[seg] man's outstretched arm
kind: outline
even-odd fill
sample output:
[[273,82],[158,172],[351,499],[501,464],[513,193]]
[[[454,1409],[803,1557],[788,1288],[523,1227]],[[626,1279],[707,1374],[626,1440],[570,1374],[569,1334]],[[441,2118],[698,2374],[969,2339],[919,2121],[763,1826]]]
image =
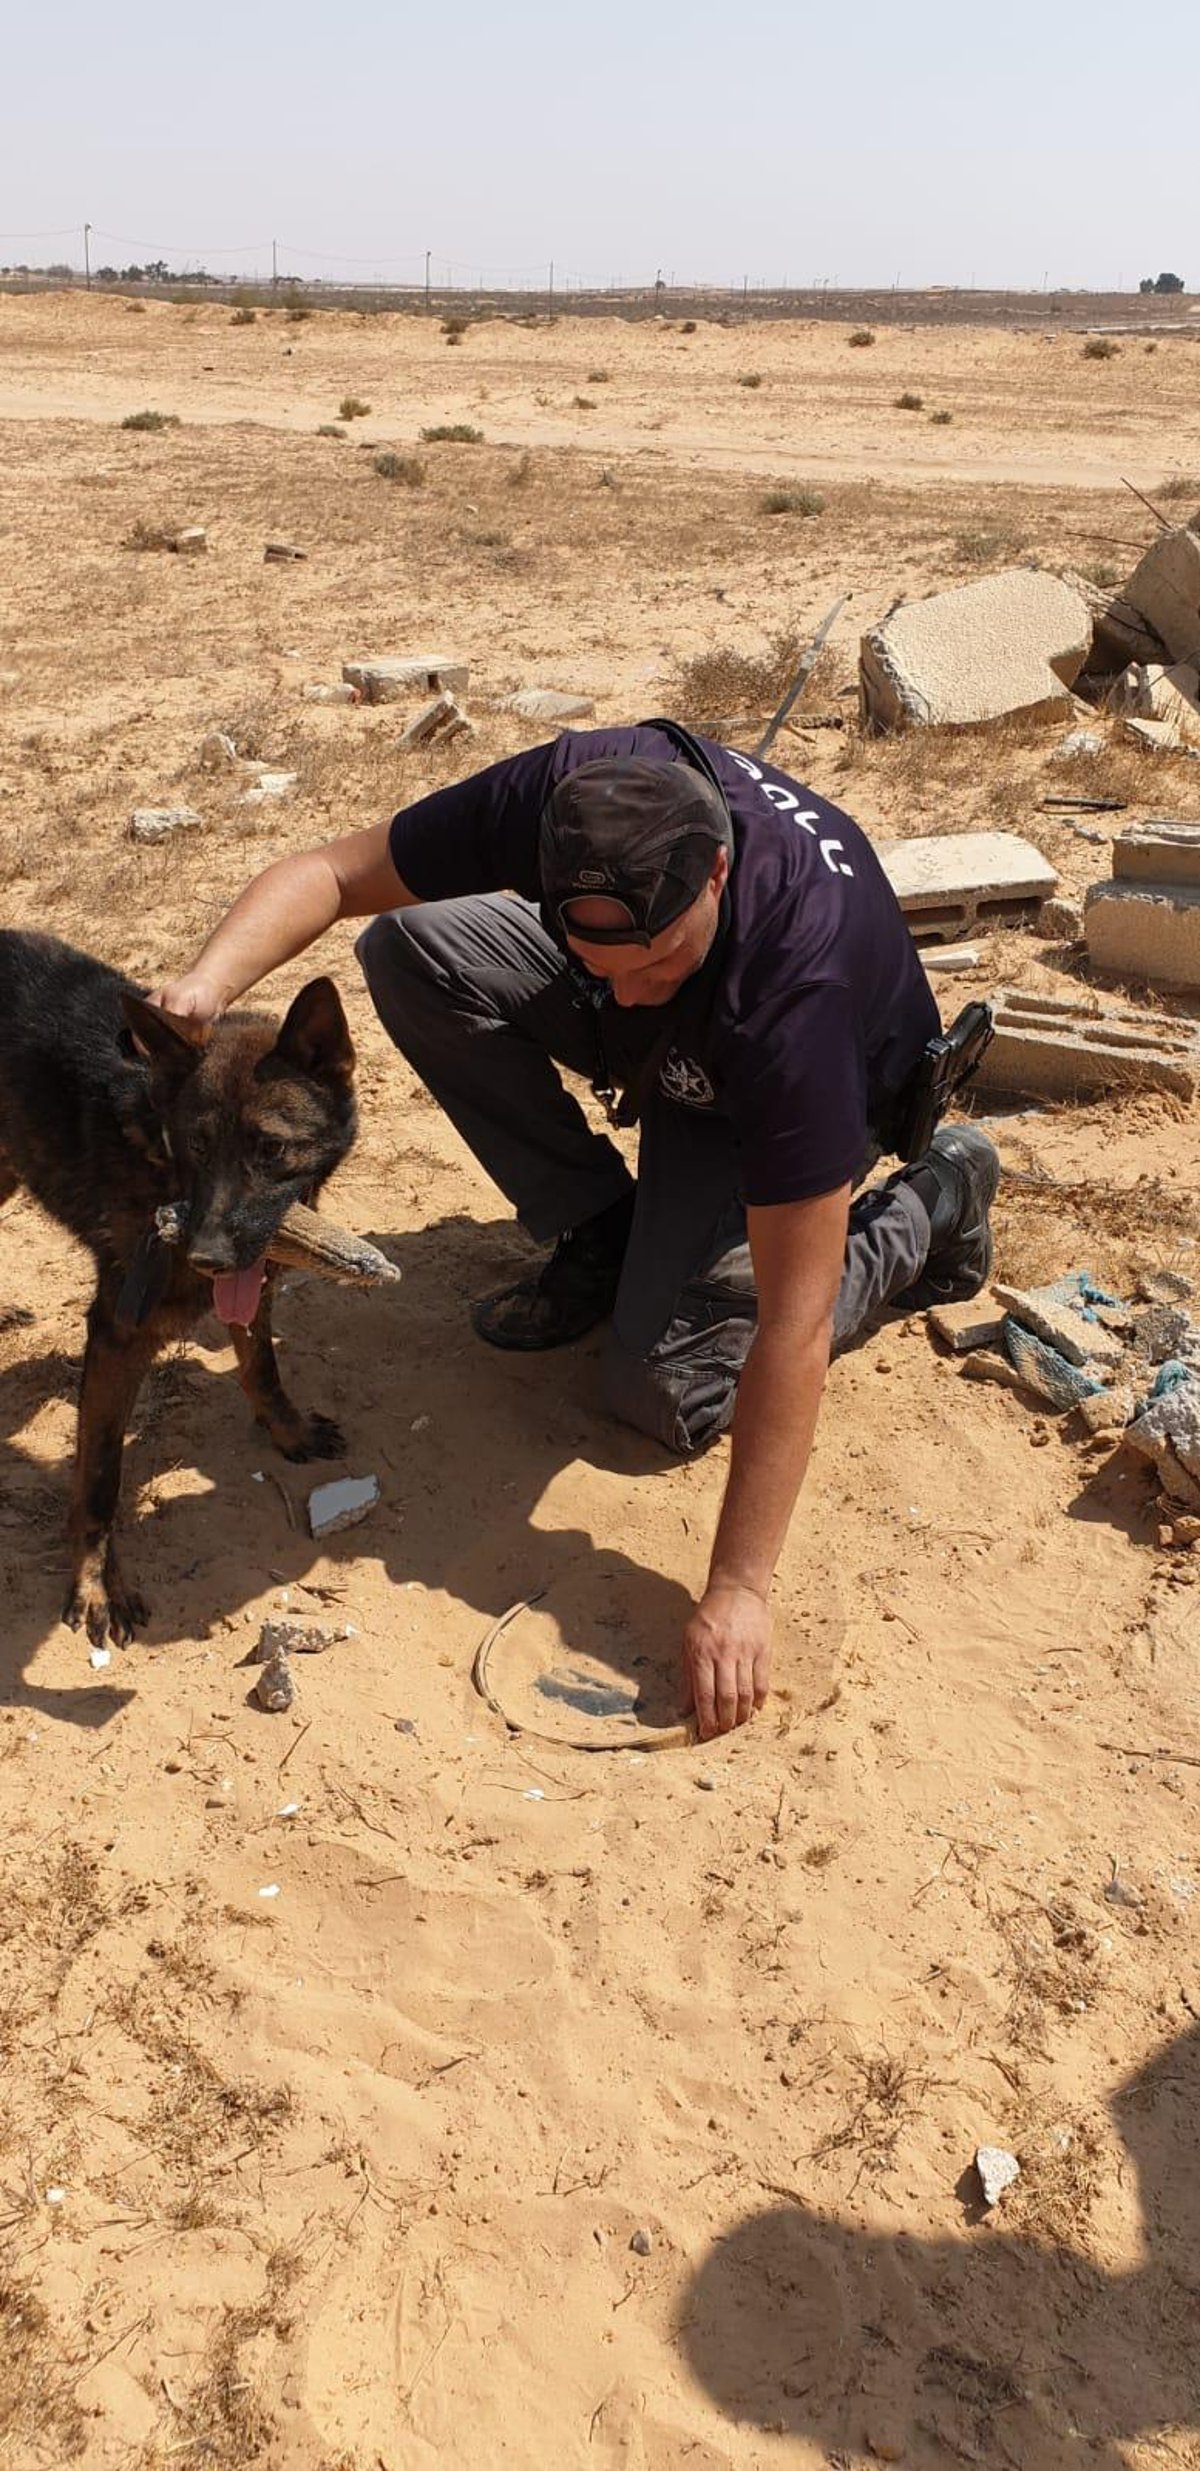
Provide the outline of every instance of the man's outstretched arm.
[[758,1328],[739,1386],[732,1431],[732,1459],[705,1592],[685,1630],[685,1657],[699,1732],[704,1739],[746,1721],[767,1695],[771,1634],[767,1596],[808,1461],[829,1360],[834,1308],[843,1272],[851,1186],[815,1199],[747,1211],[748,1234],[758,1298]]
[[320,847],[283,857],[250,882],[239,895],[187,971],[156,993],[155,1000],[172,1014],[201,1023],[212,1022],[269,973],[305,950],[339,919],[369,916],[411,904],[416,898],[397,875],[389,855],[389,824],[384,822]]

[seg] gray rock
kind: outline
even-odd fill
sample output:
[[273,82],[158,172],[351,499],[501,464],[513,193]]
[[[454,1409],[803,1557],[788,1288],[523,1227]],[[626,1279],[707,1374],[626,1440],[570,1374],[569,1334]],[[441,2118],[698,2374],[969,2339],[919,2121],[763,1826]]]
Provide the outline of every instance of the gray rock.
[[990,2207],[997,2205],[1007,2189],[1015,2183],[1020,2176],[1020,2165],[1016,2156],[1004,2149],[992,2146],[981,2146],[976,2152],[974,2159],[985,2203]]
[[360,1523],[380,1499],[378,1478],[372,1475],[362,1479],[342,1478],[315,1488],[308,1501],[308,1514],[311,1535],[317,1540]]
[[1097,732],[1085,730],[1078,730],[1070,733],[1052,752],[1050,760],[1057,763],[1069,762],[1079,758],[1096,758],[1103,752],[1103,739]]
[[323,705],[353,705],[361,701],[360,690],[347,682],[335,683],[317,683],[306,686],[302,691],[304,700]]
[[645,2228],[638,2228],[632,2235],[629,2244],[631,2252],[642,2257],[649,2257],[653,2249],[653,2240],[650,2231]]

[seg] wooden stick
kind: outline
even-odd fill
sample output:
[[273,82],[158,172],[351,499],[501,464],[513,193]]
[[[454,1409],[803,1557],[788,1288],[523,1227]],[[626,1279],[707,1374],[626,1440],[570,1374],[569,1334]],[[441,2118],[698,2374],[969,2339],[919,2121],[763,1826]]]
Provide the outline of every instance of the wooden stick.
[[1099,1747],[1114,1754],[1148,1760],[1178,1763],[1200,1768],[1200,1755],[1189,1754],[1167,1748],[1143,1749],[1136,1746],[1115,1744],[1101,1741]]

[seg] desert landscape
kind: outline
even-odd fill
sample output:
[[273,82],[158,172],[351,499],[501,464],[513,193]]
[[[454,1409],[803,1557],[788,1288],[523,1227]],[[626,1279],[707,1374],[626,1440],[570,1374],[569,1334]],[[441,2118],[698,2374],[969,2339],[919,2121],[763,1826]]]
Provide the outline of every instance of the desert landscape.
[[[316,1470],[285,1465],[250,1423],[216,1322],[160,1361],[142,1395],[126,1464],[125,1551],[152,1605],[147,1633],[100,1668],[60,1620],[67,1487],[90,1263],[19,1194],[0,1211],[0,2455],[12,2471],[422,2471],[727,2471],[1200,2466],[1198,1550],[1143,1458],[1017,1392],[968,1379],[919,1318],[892,1320],[836,1366],[777,1586],[773,1697],[749,1728],[710,1745],[584,1752],[506,1725],[471,1685],[477,1648],[508,1608],[506,1688],[566,1657],[677,1715],[679,1631],[704,1570],[727,1454],[673,1463],[597,1412],[595,1345],[524,1359],[477,1346],[467,1308],[533,1252],[378,1027],[342,929],[262,993],[279,1010],[317,966],[336,976],[358,1049],[362,1132],[327,1206],[401,1268],[400,1285],[360,1293],[289,1274],[276,1316],[289,1386],[346,1428],[349,1474],[377,1476],[381,1498],[363,1524],[315,1544],[305,1510]],[[846,602],[774,759],[886,840],[998,827],[1032,839],[1074,899],[1108,872],[1113,835],[1150,816],[1200,821],[1200,764],[1187,751],[1150,753],[1101,713],[1099,752],[1057,762],[1061,722],[865,734],[855,686],[859,637],[895,603],[1030,561],[1116,587],[1157,532],[1141,492],[1183,525],[1200,509],[1200,364],[1191,334],[1123,335],[1104,357],[1066,328],[493,318],[450,333],[444,320],[65,293],[0,298],[0,918],[60,934],[153,986],[180,970],[241,883],[278,853],[364,823],[541,735],[508,701],[525,688],[588,698],[608,724],[664,713],[752,747],[831,603]],[[1022,1286],[1082,1269],[1121,1298],[1164,1273],[1200,1280],[1200,1134],[1186,1100],[1136,1088],[1076,1104],[971,1100],[1003,1154],[997,1271]],[[315,700],[349,660],[414,653],[469,664],[468,734],[403,748],[412,705]],[[1078,996],[1090,981],[1080,941],[1036,923],[989,930],[971,976],[934,980],[944,1015],[992,988]],[[263,1622],[284,1617],[334,1632],[278,1715],[255,1704],[252,1652]],[[995,2145],[1021,2164],[999,2204],[984,2204],[973,2156]],[[133,810],[184,807],[197,819],[156,844],[129,837]],[[1130,983],[1109,993],[1194,1022],[1200,1002]],[[281,794],[243,803],[261,768],[295,777]],[[1043,807],[1069,790],[1112,807]]]

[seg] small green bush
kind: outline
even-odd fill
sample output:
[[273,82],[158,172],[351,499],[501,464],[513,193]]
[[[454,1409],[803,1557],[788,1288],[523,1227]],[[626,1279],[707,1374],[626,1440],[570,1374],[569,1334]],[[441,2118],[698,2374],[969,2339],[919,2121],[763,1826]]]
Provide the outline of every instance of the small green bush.
[[237,307],[234,311],[229,322],[233,327],[244,327],[254,324],[257,318],[257,311],[252,307],[243,304]]
[[413,488],[421,486],[425,478],[425,467],[418,457],[402,455],[390,450],[385,450],[374,457],[373,468],[375,473],[385,480],[402,483]]
[[775,489],[766,493],[761,502],[763,512],[772,516],[794,514],[806,517],[814,517],[825,511],[826,501],[820,494],[810,489],[791,490]]
[[920,411],[923,407],[923,399],[921,395],[909,390],[904,390],[895,400],[895,408],[905,411]]
[[356,396],[348,394],[342,398],[338,408],[339,418],[343,423],[368,416],[371,410],[370,404]]
[[154,433],[180,426],[181,422],[178,416],[147,409],[124,417],[120,425],[124,430]]
[[420,434],[424,443],[453,443],[474,444],[483,442],[483,430],[466,423],[450,423],[424,427]]
[[761,373],[750,373],[740,374],[737,382],[741,387],[751,390],[757,390],[763,385],[763,379]]
[[848,338],[850,348],[866,348],[874,345],[876,338],[874,331],[866,328],[857,328],[851,332]]
[[950,425],[954,416],[949,409],[942,408],[934,411],[929,415],[932,425]]
[[1104,335],[1088,338],[1083,347],[1083,356],[1087,359],[1095,361],[1106,361],[1119,356],[1120,347]]

